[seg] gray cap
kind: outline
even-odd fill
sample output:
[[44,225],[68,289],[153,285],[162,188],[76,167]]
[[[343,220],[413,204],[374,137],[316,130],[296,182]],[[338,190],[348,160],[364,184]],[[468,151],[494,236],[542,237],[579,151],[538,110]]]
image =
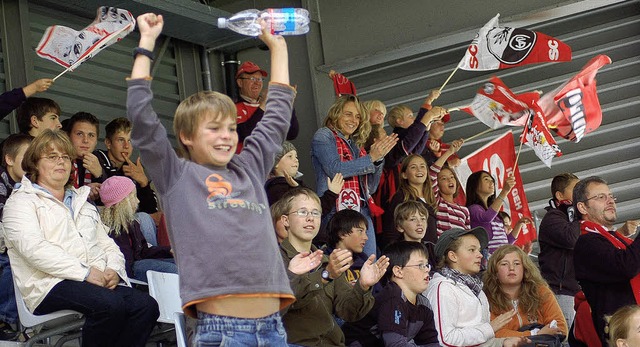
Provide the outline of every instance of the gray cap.
[[477,227],[472,229],[467,230],[459,228],[454,228],[447,230],[441,234],[435,246],[435,253],[438,259],[443,257],[447,249],[452,242],[460,237],[468,234],[472,234],[478,239],[480,243],[481,249],[485,249],[488,244],[488,235],[486,230],[482,227]]

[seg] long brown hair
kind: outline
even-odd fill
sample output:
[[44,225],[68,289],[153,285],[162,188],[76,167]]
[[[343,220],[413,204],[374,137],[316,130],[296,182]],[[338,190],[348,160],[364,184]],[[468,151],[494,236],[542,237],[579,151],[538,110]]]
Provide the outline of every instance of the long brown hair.
[[[398,191],[401,191],[404,195],[404,202],[411,200],[420,200],[419,195],[420,192],[417,192],[416,189],[409,184],[408,179],[400,178],[399,182],[399,187]],[[427,167],[426,176],[427,176],[426,180],[422,188],[422,194],[424,198],[427,205],[434,209],[438,206],[433,192],[428,170],[428,165]],[[416,158],[419,158],[424,161],[426,166],[426,161],[421,155],[417,154],[411,154],[403,159],[401,166],[400,172],[404,174],[407,170],[411,161]]]
[[540,286],[549,286],[541,275],[537,267],[524,251],[518,247],[513,245],[503,245],[494,252],[489,259],[486,272],[484,274],[483,279],[484,285],[483,289],[488,299],[492,313],[498,315],[513,309],[512,301],[502,289],[498,277],[498,264],[508,254],[515,252],[521,260],[523,267],[523,277],[517,300],[519,305],[529,317],[537,317],[542,305],[546,298],[540,297]]

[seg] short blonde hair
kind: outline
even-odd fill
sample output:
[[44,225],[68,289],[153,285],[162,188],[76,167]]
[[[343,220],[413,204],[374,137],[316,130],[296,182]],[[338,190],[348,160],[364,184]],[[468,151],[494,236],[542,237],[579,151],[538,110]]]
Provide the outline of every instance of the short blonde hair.
[[398,105],[391,108],[391,109],[388,114],[387,119],[388,122],[391,127],[397,127],[397,123],[399,119],[403,118],[406,112],[406,111],[413,112],[408,106],[404,105]]
[[386,116],[387,112],[386,106],[385,105],[382,101],[378,100],[368,100],[362,102],[362,106],[366,113],[371,114],[369,113],[373,110],[378,110]]
[[348,102],[353,102],[361,116],[358,128],[355,131],[352,135],[353,138],[358,147],[362,147],[366,142],[371,131],[371,125],[369,121],[370,118],[368,112],[365,112],[357,96],[353,95],[345,94],[337,98],[337,99],[329,110],[324,122],[324,125],[336,131],[337,121],[342,114],[345,106]]
[[189,151],[186,145],[181,140],[181,135],[187,138],[193,138],[199,126],[206,120],[212,118],[218,120],[232,119],[237,120],[237,110],[232,100],[227,95],[217,92],[207,91],[203,91],[191,95],[180,103],[175,112],[173,127],[175,135],[178,138],[179,150],[181,156],[189,160],[191,159]]
[[640,312],[640,306],[636,305],[627,305],[629,306],[624,306],[619,309],[610,317],[609,323],[609,344],[613,347],[617,346],[617,339],[627,339],[632,328],[630,321],[632,316],[638,312]]
[[[41,133],[31,142],[24,155],[22,163],[22,168],[32,182],[36,183],[38,180],[38,171],[37,167],[38,161],[42,159],[42,157],[56,149],[67,155],[71,158],[76,158],[76,152],[69,137],[64,131],[56,129],[56,130],[46,129]],[[66,185],[68,187],[71,183],[71,176]]]

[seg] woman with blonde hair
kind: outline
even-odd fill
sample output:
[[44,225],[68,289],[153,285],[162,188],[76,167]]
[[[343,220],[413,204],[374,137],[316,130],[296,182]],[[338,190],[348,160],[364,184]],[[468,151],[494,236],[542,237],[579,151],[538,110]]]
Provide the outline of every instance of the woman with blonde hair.
[[385,156],[393,147],[398,140],[395,135],[385,137],[375,142],[367,152],[363,147],[371,130],[368,113],[364,111],[358,98],[352,95],[341,95],[334,103],[329,110],[323,126],[315,133],[312,140],[311,151],[312,161],[316,176],[316,191],[323,194],[328,188],[328,181],[338,173],[342,173],[344,180],[344,184],[338,196],[337,207],[327,215],[323,217],[323,225],[327,222],[336,210],[353,209],[362,213],[367,219],[368,224],[367,231],[368,240],[363,251],[366,255],[376,254],[376,247],[375,234],[371,220],[371,214],[381,214],[382,210],[374,204],[370,194],[377,189],[382,170]]
[[20,187],[13,191],[7,202],[3,212],[4,238],[7,245],[15,282],[29,310],[38,316],[66,309],[74,310],[84,314],[85,321],[82,330],[82,346],[144,346],[159,315],[158,304],[149,295],[130,287],[123,256],[114,241],[109,238],[95,206],[87,201],[90,191],[88,185],[75,189],[70,183],[72,160],[77,155],[67,135],[63,131],[47,129],[35,138],[24,155],[22,166],[25,171]]
[[[489,258],[487,271],[483,275],[484,285],[483,289],[489,301],[492,318],[515,309],[517,314],[506,325],[496,332],[497,337],[533,336],[538,334],[557,335],[567,335],[567,323],[553,293],[542,277],[537,267],[522,249],[514,245],[505,245],[498,248]],[[527,330],[522,328],[528,326],[533,327],[532,323],[540,327]]]
[[136,212],[139,202],[136,193],[136,186],[130,178],[123,176],[111,176],[103,182],[99,191],[101,200],[105,207],[101,212],[102,219],[106,226],[110,228],[109,233],[119,247],[124,256],[127,275],[138,280],[147,282],[146,271],[151,270],[161,272],[178,273],[170,247],[158,246],[149,246],[141,230],[140,224],[136,217]]
[[609,321],[609,347],[633,347],[640,346],[640,306],[636,305],[628,305],[617,310],[611,317]]
[[377,140],[383,138],[388,134],[384,128],[384,119],[387,113],[387,110],[385,105],[382,101],[378,100],[368,100],[362,102],[362,106],[365,113],[369,114],[369,121],[371,125],[371,130],[367,140],[364,145],[365,150],[368,151],[373,143]]

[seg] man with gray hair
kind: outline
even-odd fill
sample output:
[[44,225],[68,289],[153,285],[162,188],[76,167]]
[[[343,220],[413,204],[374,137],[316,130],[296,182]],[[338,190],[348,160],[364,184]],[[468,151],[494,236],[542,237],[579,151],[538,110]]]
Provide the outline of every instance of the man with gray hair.
[[581,220],[580,225],[581,232],[574,249],[574,261],[576,278],[580,284],[590,307],[594,326],[603,346],[607,345],[604,331],[605,325],[605,315],[611,315],[620,307],[631,304],[640,304],[640,237],[633,240],[627,237],[634,233],[638,225],[638,221],[628,221],[618,230],[613,229],[617,218],[616,203],[616,197],[612,194],[606,181],[599,177],[593,176],[582,180],[576,184],[573,193],[573,201],[574,207]]

